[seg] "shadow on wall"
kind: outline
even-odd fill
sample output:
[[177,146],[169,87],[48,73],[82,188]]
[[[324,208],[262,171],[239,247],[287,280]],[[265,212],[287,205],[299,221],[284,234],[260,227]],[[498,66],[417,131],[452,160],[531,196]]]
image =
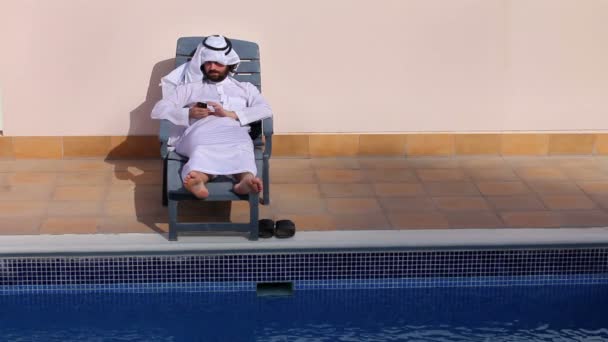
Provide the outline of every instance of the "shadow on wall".
[[150,113],[156,102],[162,98],[162,93],[159,85],[160,79],[171,71],[174,67],[175,59],[168,59],[155,64],[152,71],[150,78],[146,95],[145,101],[130,112],[130,124],[128,134],[125,138],[118,146],[111,150],[106,159],[109,160],[115,159],[138,158],[159,158],[158,140],[156,136],[142,135],[137,135],[137,132],[147,131],[152,127],[153,132],[158,130],[158,123],[150,118]]
[[[158,124],[150,118],[150,113],[156,102],[162,98],[162,93],[159,84],[161,78],[174,68],[175,59],[169,59],[158,62],[154,66],[149,81],[145,101],[130,112],[130,124],[127,136],[123,138],[123,141],[109,152],[105,160],[114,166],[115,179],[125,181],[120,183],[132,188],[135,214],[137,221],[143,223],[159,234],[165,234],[166,226],[163,230],[162,223],[168,222],[164,209],[161,204],[162,168],[158,138],[154,136],[148,136],[136,135],[136,132],[143,132],[142,127],[149,127],[152,123],[158,131]],[[134,160],[135,157],[150,159],[145,162]]]
[[[105,160],[109,163],[114,165],[115,178],[121,180],[123,185],[132,187],[135,213],[137,221],[145,225],[159,234],[167,236],[168,226],[168,213],[167,208],[162,206],[162,170],[163,164],[160,155],[160,145],[157,136],[148,136],[134,135],[138,132],[146,131],[152,125],[154,131],[158,131],[158,122],[150,118],[150,113],[156,102],[162,98],[162,92],[159,84],[161,78],[174,69],[175,59],[168,59],[155,64],[151,74],[146,95],[145,101],[130,112],[130,122],[129,133],[120,144],[110,151]],[[230,202],[218,202],[182,201],[180,205],[180,221],[230,221]]]

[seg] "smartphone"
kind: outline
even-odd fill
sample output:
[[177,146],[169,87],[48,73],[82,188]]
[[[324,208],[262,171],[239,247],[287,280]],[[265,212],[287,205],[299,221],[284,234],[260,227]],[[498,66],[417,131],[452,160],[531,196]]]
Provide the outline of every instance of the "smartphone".
[[196,107],[201,108],[207,108],[207,104],[203,102],[197,102],[196,105]]

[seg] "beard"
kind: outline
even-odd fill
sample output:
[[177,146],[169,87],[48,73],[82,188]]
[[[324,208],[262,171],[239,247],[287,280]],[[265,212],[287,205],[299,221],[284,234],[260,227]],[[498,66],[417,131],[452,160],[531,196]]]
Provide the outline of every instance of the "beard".
[[226,68],[225,72],[211,71],[213,72],[208,73],[204,70],[203,66],[201,69],[205,77],[206,78],[211,81],[216,82],[220,82],[224,80],[229,74],[230,71],[229,68]]

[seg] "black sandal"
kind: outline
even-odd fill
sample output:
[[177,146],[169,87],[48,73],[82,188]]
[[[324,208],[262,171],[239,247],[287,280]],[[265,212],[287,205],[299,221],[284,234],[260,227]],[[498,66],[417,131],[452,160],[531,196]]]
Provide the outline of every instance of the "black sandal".
[[294,222],[290,220],[279,220],[276,222],[275,235],[278,238],[289,238],[294,236],[295,235],[296,227]]
[[262,219],[258,221],[259,235],[258,233],[259,238],[271,238],[275,233],[275,224],[273,220],[269,219]]

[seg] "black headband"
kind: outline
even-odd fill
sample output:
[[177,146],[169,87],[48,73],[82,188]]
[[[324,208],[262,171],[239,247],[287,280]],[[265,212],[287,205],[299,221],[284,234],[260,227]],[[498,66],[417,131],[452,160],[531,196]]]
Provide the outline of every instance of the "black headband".
[[[228,55],[232,50],[232,44],[230,40],[228,38],[224,37],[224,39],[226,42],[226,46],[221,48],[214,47],[209,45],[207,45],[206,40],[210,37],[206,37],[203,41],[202,43],[205,47],[215,51],[223,51],[227,49],[227,50],[224,55]],[[219,35],[215,35],[212,37],[220,37]]]

